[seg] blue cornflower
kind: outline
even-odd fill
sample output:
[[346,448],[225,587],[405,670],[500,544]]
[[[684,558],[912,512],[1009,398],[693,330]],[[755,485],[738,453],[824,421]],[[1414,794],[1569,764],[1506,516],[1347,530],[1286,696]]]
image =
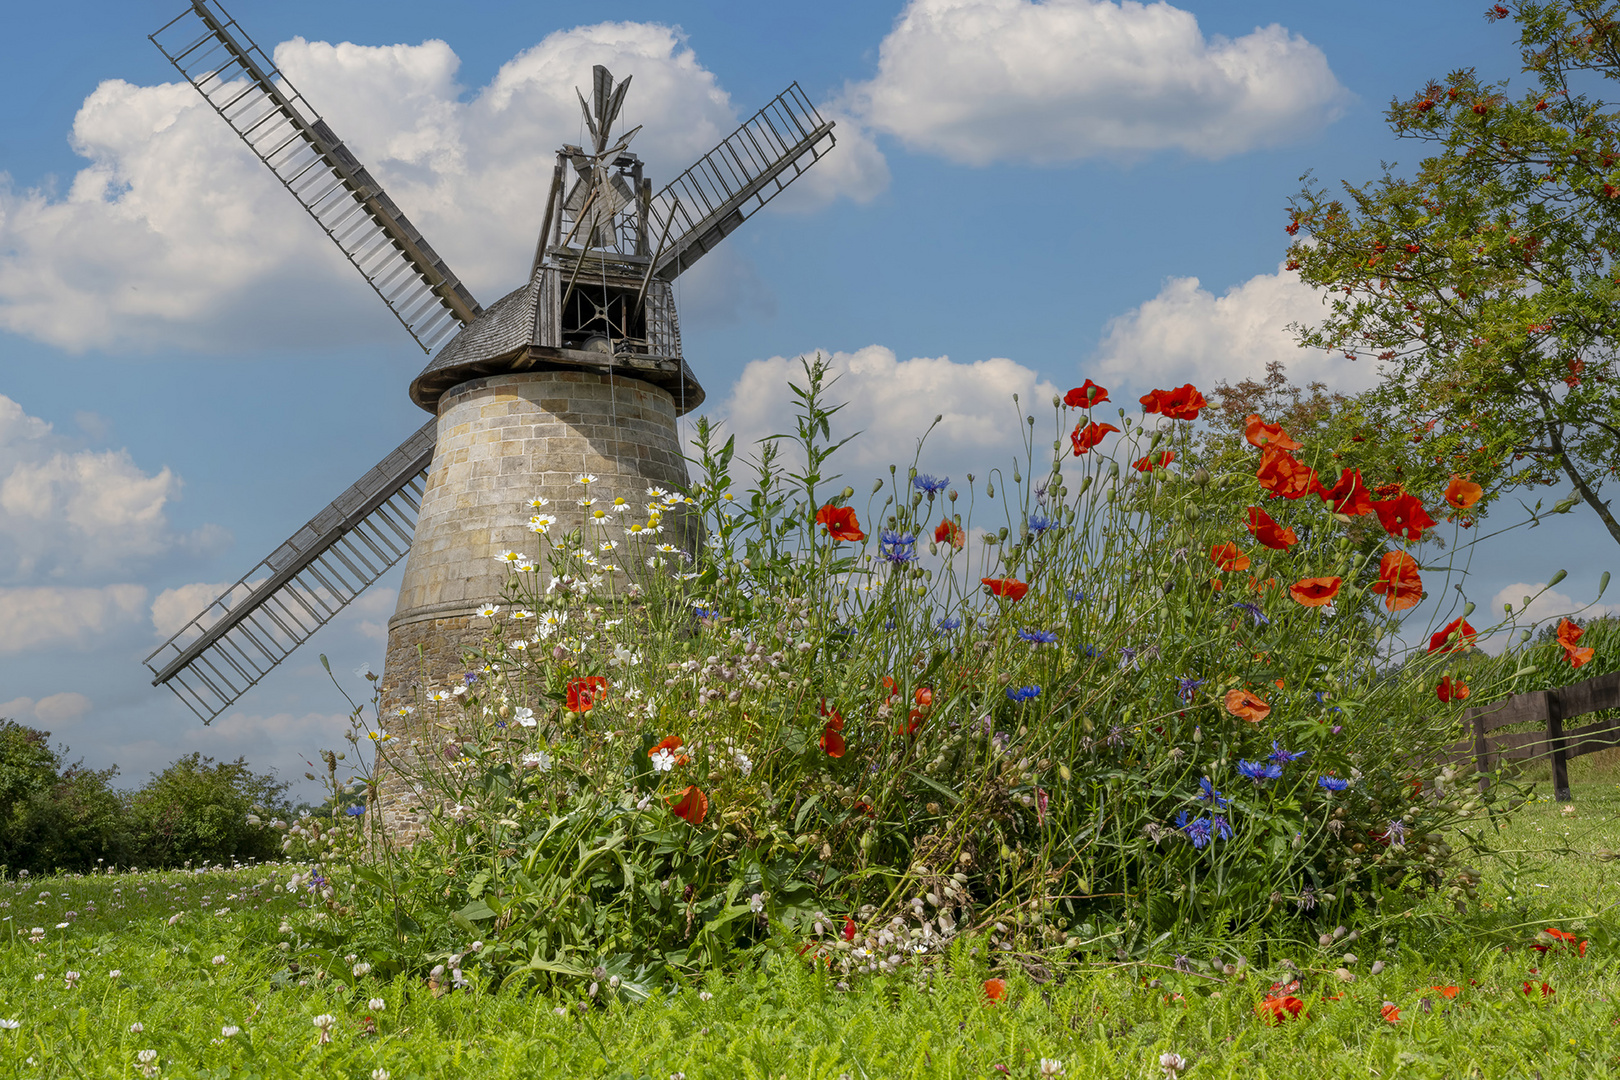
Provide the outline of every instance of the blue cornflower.
[[1208,681],[1189,676],[1185,676],[1178,679],[1178,697],[1183,703],[1191,704],[1199,687]]
[[1225,807],[1228,801],[1221,792],[1214,788],[1211,779],[1203,776],[1200,780],[1200,789],[1199,800],[1209,802],[1217,809]]
[[1404,846],[1405,842],[1405,835],[1406,827],[1400,819],[1394,819],[1389,822],[1385,836],[1392,845]]
[[1176,827],[1187,834],[1196,849],[1201,849],[1209,844],[1211,837],[1211,822],[1206,818],[1188,819],[1187,811],[1182,811],[1176,820]]
[[916,540],[913,534],[884,529],[880,535],[880,550],[883,557],[892,563],[899,564],[909,563],[917,558],[915,547]]
[[1086,644],[1081,646],[1081,651],[1087,658],[1095,658],[1100,655],[1100,651],[1095,645]]
[[1134,664],[1137,654],[1137,649],[1130,647],[1122,647],[1120,651],[1121,653],[1121,661],[1120,665],[1121,669],[1128,669]]
[[1332,776],[1323,775],[1318,777],[1318,785],[1323,788],[1330,791],[1342,791],[1347,789],[1350,781]]
[[963,621],[958,617],[947,617],[939,620],[937,624],[937,629],[942,632],[948,632],[953,631],[961,627]]
[[1216,838],[1223,839],[1230,839],[1233,834],[1233,830],[1225,817],[1217,815],[1212,818],[1213,832]]
[[1253,781],[1258,785],[1265,781],[1281,778],[1282,773],[1281,766],[1275,763],[1253,762],[1246,760],[1240,760],[1237,767],[1239,772]]
[[713,619],[718,617],[719,612],[715,609],[711,609],[696,605],[694,605],[693,611],[696,618],[701,619]]
[[1272,752],[1269,756],[1269,760],[1282,764],[1288,764],[1305,756],[1307,751],[1291,752],[1281,748],[1278,742],[1274,740]]
[[469,671],[464,673],[464,682],[470,686],[478,680],[479,676],[477,672]]
[[1067,591],[1067,595],[1071,603],[1078,603],[1083,602],[1088,599],[1088,594],[1084,589],[1078,588],[1072,588]]
[[1050,517],[1040,513],[1035,513],[1030,515],[1028,522],[1028,527],[1032,533],[1038,536],[1053,527],[1054,523]]
[[925,474],[919,474],[913,478],[912,482],[915,488],[930,495],[935,495],[945,490],[950,482],[948,477],[938,478]]
[[1038,697],[1041,693],[1041,687],[1032,685],[1018,688],[1008,687],[1006,691],[1007,697],[1016,703],[1022,703]]
[[1022,640],[1034,644],[1051,644],[1057,642],[1057,636],[1056,632],[1026,629],[1020,629],[1017,634]]
[[1270,621],[1257,604],[1243,602],[1237,602],[1230,605],[1236,609],[1242,609],[1250,614],[1256,626],[1268,625]]
[[355,804],[357,805],[351,805],[345,808],[345,813],[351,816],[360,816],[365,813],[365,809],[363,805]]

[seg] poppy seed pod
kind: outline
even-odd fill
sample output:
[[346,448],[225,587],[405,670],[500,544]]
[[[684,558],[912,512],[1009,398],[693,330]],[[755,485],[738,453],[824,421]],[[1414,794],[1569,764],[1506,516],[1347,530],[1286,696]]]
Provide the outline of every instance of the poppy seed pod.
[[880,479],[874,481],[874,484],[872,490],[872,494],[875,494],[882,490],[884,482]]
[[1201,466],[1192,473],[1192,479],[1195,484],[1200,487],[1207,486],[1211,480],[1210,472],[1205,468]]

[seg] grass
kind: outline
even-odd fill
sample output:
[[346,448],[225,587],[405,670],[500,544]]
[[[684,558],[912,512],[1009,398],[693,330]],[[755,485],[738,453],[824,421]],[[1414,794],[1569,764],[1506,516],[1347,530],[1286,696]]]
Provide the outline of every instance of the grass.
[[[1551,802],[1532,802],[1497,838],[1505,855],[1485,863],[1480,909],[1461,919],[1426,901],[1393,934],[1371,929],[1355,944],[1354,982],[1336,978],[1345,944],[1236,942],[1199,962],[1269,955],[1275,962],[1231,977],[1177,973],[1168,963],[1079,965],[1042,984],[1013,971],[1000,1004],[985,996],[986,956],[964,944],[928,988],[900,975],[860,983],[850,993],[786,955],[765,971],[713,979],[641,1005],[581,1006],[581,1001],[492,993],[478,986],[435,998],[420,981],[359,979],[345,987],[289,971],[283,921],[302,927],[320,918],[305,894],[284,891],[290,867],[13,880],[0,884],[0,995],[0,1016],[21,1026],[0,1032],[0,1074],[10,1077],[140,1076],[139,1051],[155,1049],[159,1077],[371,1076],[380,1068],[393,1078],[479,1076],[837,1078],[1038,1076],[1042,1058],[1060,1060],[1067,1077],[1158,1077],[1160,1054],[1179,1053],[1189,1064],[1184,1076],[1602,1077],[1620,1075],[1620,982],[1617,866],[1591,854],[1620,847],[1620,785],[1605,779],[1578,785],[1572,814]],[[1284,955],[1300,965],[1308,1018],[1272,1026],[1255,1015],[1254,1006],[1285,971]],[[1536,929],[1562,926],[1594,941],[1585,957],[1529,949]],[[332,1042],[322,1044],[313,1017],[333,1016]],[[1395,1024],[1380,1016],[1385,1001],[1401,1010]],[[46,930],[42,943],[27,940],[36,925]],[[1458,986],[1454,1000],[1429,988]]]

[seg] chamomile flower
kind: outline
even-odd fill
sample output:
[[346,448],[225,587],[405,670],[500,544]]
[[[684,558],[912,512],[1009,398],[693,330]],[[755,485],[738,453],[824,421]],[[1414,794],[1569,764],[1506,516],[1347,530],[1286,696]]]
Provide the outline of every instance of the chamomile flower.
[[616,513],[628,513],[632,508],[628,502],[622,497],[618,497],[614,499],[612,506]]
[[588,508],[594,505],[596,500],[588,496],[584,496],[577,500],[577,505],[586,508]]
[[574,482],[579,484],[588,486],[590,484],[597,481],[598,478],[592,474],[584,473],[574,477]]
[[551,525],[555,523],[555,517],[551,515],[539,514],[531,517],[527,527],[530,531],[543,536],[548,532]]
[[607,553],[615,550],[618,546],[618,542],[611,539],[600,541],[598,548],[603,553]]
[[533,509],[540,510],[549,505],[549,500],[542,496],[537,496],[529,501],[529,506]]
[[518,608],[513,611],[510,617],[515,621],[521,621],[533,618],[535,617],[533,612],[523,608]]
[[656,549],[660,552],[667,554],[673,554],[681,550],[675,545],[666,542],[658,545]]
[[436,702],[442,702],[450,700],[450,695],[447,691],[440,689],[432,692],[429,696],[430,700]]
[[518,563],[523,557],[517,552],[508,550],[495,557],[500,561],[510,564]]
[[500,610],[500,606],[493,604],[486,604],[478,609],[477,614],[482,617],[489,618],[493,618]]

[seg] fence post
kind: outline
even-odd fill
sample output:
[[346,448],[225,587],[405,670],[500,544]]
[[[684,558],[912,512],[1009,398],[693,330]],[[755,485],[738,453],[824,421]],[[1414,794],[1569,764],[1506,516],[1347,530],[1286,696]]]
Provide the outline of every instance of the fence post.
[[1476,769],[1479,775],[1478,786],[1482,795],[1487,792],[1490,782],[1487,775],[1490,770],[1489,749],[1487,740],[1484,711],[1478,707],[1471,711],[1474,731],[1474,755],[1476,762]]
[[1569,780],[1563,724],[1563,712],[1561,696],[1558,690],[1549,690],[1546,695],[1548,712],[1547,737],[1551,752],[1552,773],[1556,800],[1560,802],[1572,802],[1572,796]]

